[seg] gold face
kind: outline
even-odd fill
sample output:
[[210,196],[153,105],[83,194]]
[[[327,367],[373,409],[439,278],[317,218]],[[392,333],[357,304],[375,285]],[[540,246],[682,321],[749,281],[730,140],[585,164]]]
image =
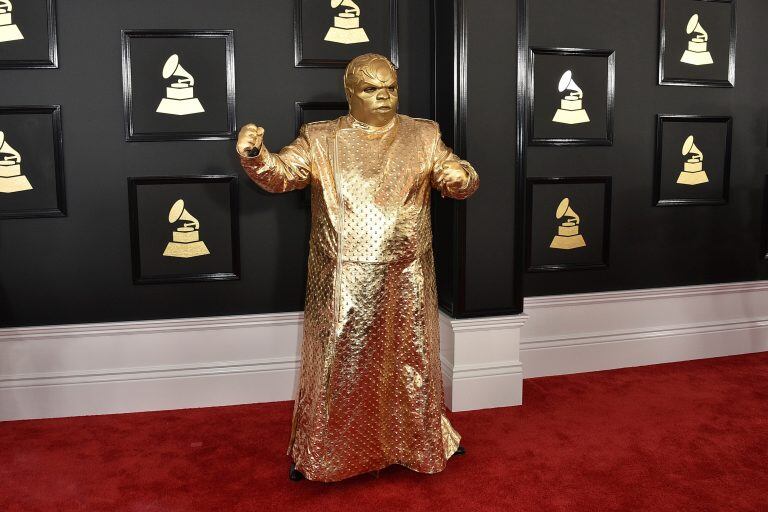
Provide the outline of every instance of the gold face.
[[355,119],[369,125],[379,127],[383,126],[390,122],[397,112],[398,100],[398,87],[396,74],[383,60],[377,60],[372,62],[358,73],[357,80],[354,84],[350,84],[347,90],[350,112]]

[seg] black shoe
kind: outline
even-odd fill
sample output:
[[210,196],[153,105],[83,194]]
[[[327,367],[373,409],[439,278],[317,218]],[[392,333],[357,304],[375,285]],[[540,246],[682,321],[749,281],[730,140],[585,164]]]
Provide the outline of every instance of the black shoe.
[[457,449],[454,453],[454,455],[463,455],[466,453],[465,450],[463,446],[459,445]]
[[292,464],[289,472],[289,476],[290,480],[295,481],[300,481],[300,480],[304,479],[304,475],[299,471],[296,469],[295,464]]

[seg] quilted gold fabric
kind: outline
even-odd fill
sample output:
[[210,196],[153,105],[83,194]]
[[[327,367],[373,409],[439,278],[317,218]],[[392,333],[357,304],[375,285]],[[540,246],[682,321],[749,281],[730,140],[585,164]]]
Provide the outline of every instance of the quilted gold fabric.
[[311,227],[300,382],[295,405],[288,453],[307,479],[332,482],[397,463],[423,473],[440,472],[457,448],[460,438],[445,415],[439,353],[438,313],[430,218],[430,192],[447,162],[459,163],[467,172],[467,180],[460,188],[440,188],[441,196],[464,200],[479,187],[479,178],[472,166],[452,153],[442,142],[435,122],[397,114],[387,126],[376,128],[359,122],[349,115],[337,119],[303,125],[298,138],[275,155],[263,147],[256,157],[240,157],[244,170],[260,187],[272,192],[283,192],[311,185]]

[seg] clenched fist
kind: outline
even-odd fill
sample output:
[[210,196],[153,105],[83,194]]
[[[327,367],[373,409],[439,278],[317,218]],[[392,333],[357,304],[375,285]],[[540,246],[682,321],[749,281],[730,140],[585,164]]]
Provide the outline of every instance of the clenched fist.
[[264,128],[256,126],[255,124],[250,123],[245,125],[240,129],[236,145],[236,149],[239,154],[246,157],[251,156],[251,152],[257,153],[261,148],[263,142]]
[[440,186],[444,185],[450,189],[456,189],[464,186],[468,177],[468,173],[466,171],[460,164],[452,162],[446,162],[439,171],[437,178],[437,185]]

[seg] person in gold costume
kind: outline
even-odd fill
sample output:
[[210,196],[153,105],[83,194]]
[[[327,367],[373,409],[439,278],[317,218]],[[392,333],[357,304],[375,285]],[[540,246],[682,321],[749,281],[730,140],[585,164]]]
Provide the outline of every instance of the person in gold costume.
[[442,142],[437,122],[397,114],[398,88],[396,71],[390,61],[377,54],[364,54],[352,60],[345,70],[344,83],[350,114],[333,120],[303,124],[298,138],[275,154],[263,144],[264,129],[251,123],[241,128],[236,146],[243,169],[254,182],[268,192],[284,192],[311,186],[311,219],[300,380],[294,408],[288,454],[293,460],[290,477],[295,480],[336,481],[396,464],[424,473],[440,473],[453,453],[463,453],[459,436],[445,415],[439,344],[438,307],[435,281],[430,210],[431,187],[438,189],[443,197],[466,199],[479,188],[479,176],[469,163],[459,158]]

